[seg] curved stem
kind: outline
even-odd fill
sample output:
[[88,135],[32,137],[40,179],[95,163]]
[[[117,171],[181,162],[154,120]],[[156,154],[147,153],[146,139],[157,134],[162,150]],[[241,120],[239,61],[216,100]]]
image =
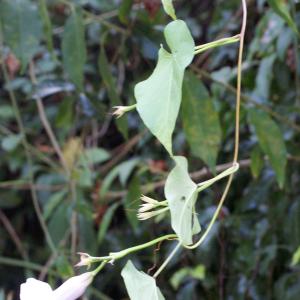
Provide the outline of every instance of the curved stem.
[[[243,18],[241,31],[240,36],[240,43],[238,59],[237,74],[237,83],[236,106],[235,129],[235,143],[233,159],[233,164],[237,164],[239,149],[239,141],[240,119],[240,115],[241,93],[242,67],[242,63],[244,43],[244,39],[246,27],[247,19],[247,9],[246,0],[242,0],[243,12]],[[231,184],[233,180],[234,172],[229,177],[223,194],[220,200],[217,208],[212,219],[211,220],[206,230],[199,240],[199,241],[194,244],[190,246],[184,246],[185,248],[190,249],[194,249],[198,247],[205,239],[209,233],[215,222],[222,208],[224,202],[228,194]]]
[[238,158],[239,150],[239,145],[240,117],[241,95],[242,70],[242,61],[243,57],[244,41],[246,28],[247,20],[247,7],[246,0],[242,0],[243,12],[243,18],[241,31],[240,36],[240,43],[238,59],[237,74],[237,84],[236,105],[236,112],[235,133],[235,140],[234,157],[233,162],[237,162]]

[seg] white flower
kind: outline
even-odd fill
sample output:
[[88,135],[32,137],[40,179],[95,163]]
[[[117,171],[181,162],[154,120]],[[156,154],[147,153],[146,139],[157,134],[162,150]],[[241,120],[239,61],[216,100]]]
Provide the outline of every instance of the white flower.
[[34,278],[30,278],[28,279],[27,279],[26,283],[21,284],[20,297],[21,300],[39,300],[43,297],[43,300],[54,300],[53,292],[49,284],[46,283],[35,279]]
[[27,279],[26,283],[21,284],[20,297],[21,300],[73,300],[77,299],[82,296],[86,289],[91,283],[94,276],[92,272],[88,272],[77,276],[75,276],[69,279],[54,291],[51,289],[50,285],[44,282],[31,278]]

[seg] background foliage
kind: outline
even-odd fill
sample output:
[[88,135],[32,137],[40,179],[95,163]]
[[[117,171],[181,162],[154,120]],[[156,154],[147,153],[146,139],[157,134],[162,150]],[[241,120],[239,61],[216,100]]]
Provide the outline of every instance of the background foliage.
[[[26,277],[34,275],[55,284],[74,273],[72,265],[77,261],[76,251],[88,252],[92,255],[104,255],[110,251],[117,251],[170,232],[169,219],[141,222],[137,220],[136,213],[141,193],[163,200],[163,183],[172,165],[163,147],[147,132],[135,111],[117,120],[111,116],[112,106],[135,104],[133,89],[136,83],[147,78],[155,66],[159,45],[164,41],[162,32],[169,19],[164,13],[159,0],[78,0],[74,1],[54,0],[0,0],[1,36],[0,142],[1,146],[0,197],[0,299],[18,299],[18,286]],[[199,250],[180,252],[158,279],[159,286],[167,299],[298,299],[300,291],[299,247],[300,243],[299,152],[299,111],[300,97],[298,32],[300,15],[298,1],[248,0],[249,12],[243,68],[243,83],[240,158],[241,166],[219,220],[208,240]],[[237,45],[233,44],[207,52],[195,58],[184,83],[181,113],[174,136],[174,153],[189,156],[189,168],[195,180],[209,178],[213,172],[225,169],[223,163],[231,161],[233,149]],[[233,36],[239,32],[242,11],[238,0],[179,1],[175,2],[177,17],[186,20],[198,45],[226,36]],[[120,271],[126,262],[124,258],[113,266],[109,266],[98,276],[89,292],[89,299],[127,299]],[[131,256],[136,266],[152,274],[173,246],[172,242],[165,242],[156,249],[152,248]],[[223,182],[203,193],[197,205],[198,217],[203,228],[207,224],[223,191]]]

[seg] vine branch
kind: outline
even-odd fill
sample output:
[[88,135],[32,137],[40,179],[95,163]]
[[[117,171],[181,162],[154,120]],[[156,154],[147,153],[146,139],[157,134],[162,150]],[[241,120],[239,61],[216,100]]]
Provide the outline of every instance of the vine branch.
[[[239,141],[240,119],[241,92],[242,70],[242,60],[243,56],[244,40],[246,28],[247,18],[247,7],[246,0],[242,0],[243,14],[242,26],[240,36],[240,42],[238,58],[237,75],[237,82],[236,105],[235,130],[235,142],[233,160],[233,164],[237,163],[239,150]],[[190,246],[185,246],[185,248],[194,249],[198,247],[205,239],[209,233],[215,222],[221,210],[225,200],[228,194],[231,184],[233,180],[234,173],[229,175],[229,177],[225,189],[214,214],[207,228],[204,233],[201,237],[198,242]]]

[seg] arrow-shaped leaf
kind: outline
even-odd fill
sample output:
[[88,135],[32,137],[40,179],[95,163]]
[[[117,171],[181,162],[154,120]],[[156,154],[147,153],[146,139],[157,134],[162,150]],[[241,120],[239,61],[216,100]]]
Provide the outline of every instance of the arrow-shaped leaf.
[[182,83],[185,68],[190,64],[194,56],[194,42],[190,32],[184,21],[176,20],[167,25],[164,32],[167,43],[172,52],[170,53],[163,48],[159,49],[159,57],[157,66],[151,76],[146,80],[136,85],[135,90],[135,95],[137,102],[137,109],[144,123],[150,130],[161,142],[170,154],[172,154],[172,136],[178,114],[182,96]]

